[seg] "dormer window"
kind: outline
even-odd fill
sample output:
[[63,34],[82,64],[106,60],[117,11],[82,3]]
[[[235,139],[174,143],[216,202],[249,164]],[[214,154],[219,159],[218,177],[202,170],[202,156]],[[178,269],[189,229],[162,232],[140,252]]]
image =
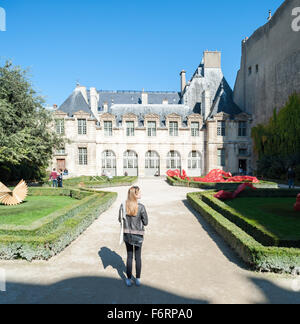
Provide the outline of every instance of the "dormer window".
[[192,122],[191,125],[191,136],[194,137],[198,137],[200,132],[200,126],[199,122]]
[[226,135],[226,122],[224,121],[218,121],[217,130],[217,134],[218,136],[222,136],[225,137]]
[[169,132],[170,136],[179,136],[179,129],[178,122],[170,122],[169,125]]
[[126,133],[127,137],[131,137],[135,136],[135,128],[134,121],[130,121],[126,122]]
[[241,137],[246,137],[247,135],[247,122],[243,121],[240,121],[239,124],[238,136]]
[[112,130],[113,126],[112,121],[104,121],[104,134],[106,137],[110,137],[114,134],[112,134]]
[[56,125],[56,133],[60,135],[64,135],[65,134],[64,119],[58,119],[55,121]]
[[156,136],[156,132],[157,128],[156,123],[155,121],[149,121],[148,124],[148,136],[150,137],[154,137]]
[[86,135],[87,133],[87,123],[86,119],[78,119],[78,134],[81,135]]

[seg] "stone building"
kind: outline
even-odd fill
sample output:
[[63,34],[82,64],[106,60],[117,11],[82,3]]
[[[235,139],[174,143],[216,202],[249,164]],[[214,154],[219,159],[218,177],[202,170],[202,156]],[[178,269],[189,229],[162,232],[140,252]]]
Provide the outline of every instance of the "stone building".
[[290,95],[296,92],[300,93],[300,0],[286,0],[279,8],[273,16],[270,15],[268,23],[256,30],[250,38],[246,38],[242,43],[242,51],[241,66],[237,76],[234,92],[234,101],[242,110],[252,115],[253,119],[253,126],[262,123],[268,122],[275,109],[279,109],[285,105]]
[[186,83],[186,71],[181,71],[181,92],[113,91],[100,91],[78,85],[72,94],[54,113],[55,130],[70,140],[65,146],[54,154],[52,166],[61,169],[67,168],[72,176],[89,175],[100,175],[109,170],[112,175],[122,176],[126,173],[130,175],[146,176],[163,175],[170,169],[185,169],[189,176],[202,176],[215,167],[238,174],[239,166],[248,171],[251,158],[250,122],[252,117],[243,111],[234,103],[232,90],[224,78],[221,68],[221,53],[205,51],[202,61],[190,81]]

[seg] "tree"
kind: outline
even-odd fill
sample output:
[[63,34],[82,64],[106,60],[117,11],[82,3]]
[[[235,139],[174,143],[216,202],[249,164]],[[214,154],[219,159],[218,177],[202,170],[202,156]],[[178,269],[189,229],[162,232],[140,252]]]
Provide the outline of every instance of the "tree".
[[0,181],[15,180],[22,178],[26,180],[40,180],[44,175],[46,169],[53,154],[53,150],[59,148],[63,143],[63,139],[57,135],[50,126],[52,119],[51,114],[43,107],[44,99],[36,94],[28,77],[28,72],[16,66],[13,66],[11,62],[6,62],[4,66],[0,66]]
[[300,171],[300,94],[292,94],[286,104],[278,113],[274,110],[273,116],[266,125],[258,125],[252,129],[252,137],[254,142],[254,146],[259,158],[258,163],[258,173],[266,177],[273,178],[286,178],[286,171],[289,166],[296,166]]

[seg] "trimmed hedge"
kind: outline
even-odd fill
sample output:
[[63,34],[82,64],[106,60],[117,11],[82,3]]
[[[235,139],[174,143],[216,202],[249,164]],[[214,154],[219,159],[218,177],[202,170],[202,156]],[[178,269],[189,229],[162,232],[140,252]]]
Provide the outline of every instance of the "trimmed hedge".
[[[183,187],[197,188],[207,190],[227,190],[232,191],[236,190],[238,186],[242,184],[243,183],[209,183],[190,181],[186,181],[176,177],[172,178],[173,177],[167,177],[167,181],[170,185],[174,186]],[[276,189],[280,186],[276,183],[261,181],[260,183],[256,184],[254,184],[255,187],[260,189],[269,188]]]
[[260,271],[282,273],[294,273],[294,271],[300,269],[300,249],[290,248],[266,247],[261,244],[235,224],[208,205],[202,200],[203,195],[196,193],[191,193],[187,195],[188,201],[193,208],[200,213],[203,218],[214,228],[242,259],[254,269]]
[[[278,238],[272,233],[266,230],[261,229],[254,224],[251,224],[248,219],[222,201],[218,199],[213,197],[216,191],[210,192],[202,193],[202,201],[208,205],[241,228],[264,246],[268,246],[291,247],[300,248],[300,240],[282,240]],[[276,189],[253,190],[249,190],[245,190],[239,197],[247,197],[251,198],[258,197],[296,197],[300,190]]]
[[30,188],[29,195],[61,195],[73,197],[78,200],[71,206],[66,207],[39,220],[28,226],[2,226],[0,230],[0,259],[10,260],[13,259],[24,259],[30,261],[37,259],[47,260],[63,250],[93,223],[93,221],[113,204],[117,197],[117,193],[89,191],[83,191],[75,189],[49,189],[45,188],[35,189]]
[[[102,178],[98,177],[82,176],[80,177],[63,180],[63,183],[65,187],[79,187],[82,183],[85,188],[106,188],[113,187],[126,186],[130,186],[138,181],[138,177],[114,177],[111,181],[107,180],[103,181]],[[95,177],[99,179],[99,181],[94,181]]]

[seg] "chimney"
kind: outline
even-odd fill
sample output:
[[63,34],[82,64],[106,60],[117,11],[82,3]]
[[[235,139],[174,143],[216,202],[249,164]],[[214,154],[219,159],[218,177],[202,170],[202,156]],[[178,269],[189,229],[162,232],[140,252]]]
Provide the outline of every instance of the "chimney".
[[104,101],[103,106],[104,113],[108,113],[108,104],[109,103],[105,102]]
[[142,97],[142,105],[148,105],[148,93],[145,93],[143,88]]
[[216,68],[221,69],[221,52],[217,51],[205,51],[204,54],[204,68]]
[[97,118],[98,116],[98,109],[99,95],[96,89],[97,88],[91,87],[90,90],[90,106],[93,113]]
[[87,104],[88,104],[88,100],[87,91],[86,87],[82,86],[79,84],[77,84],[76,90],[79,91],[81,91],[82,94]]
[[181,78],[181,95],[183,95],[186,85],[186,71],[184,70],[182,70],[180,74]]
[[210,113],[211,107],[211,97],[210,90],[208,89],[204,91],[203,90],[202,97],[202,114],[205,121],[208,117]]
[[164,105],[168,105],[169,104],[168,99],[164,99],[162,103]]

